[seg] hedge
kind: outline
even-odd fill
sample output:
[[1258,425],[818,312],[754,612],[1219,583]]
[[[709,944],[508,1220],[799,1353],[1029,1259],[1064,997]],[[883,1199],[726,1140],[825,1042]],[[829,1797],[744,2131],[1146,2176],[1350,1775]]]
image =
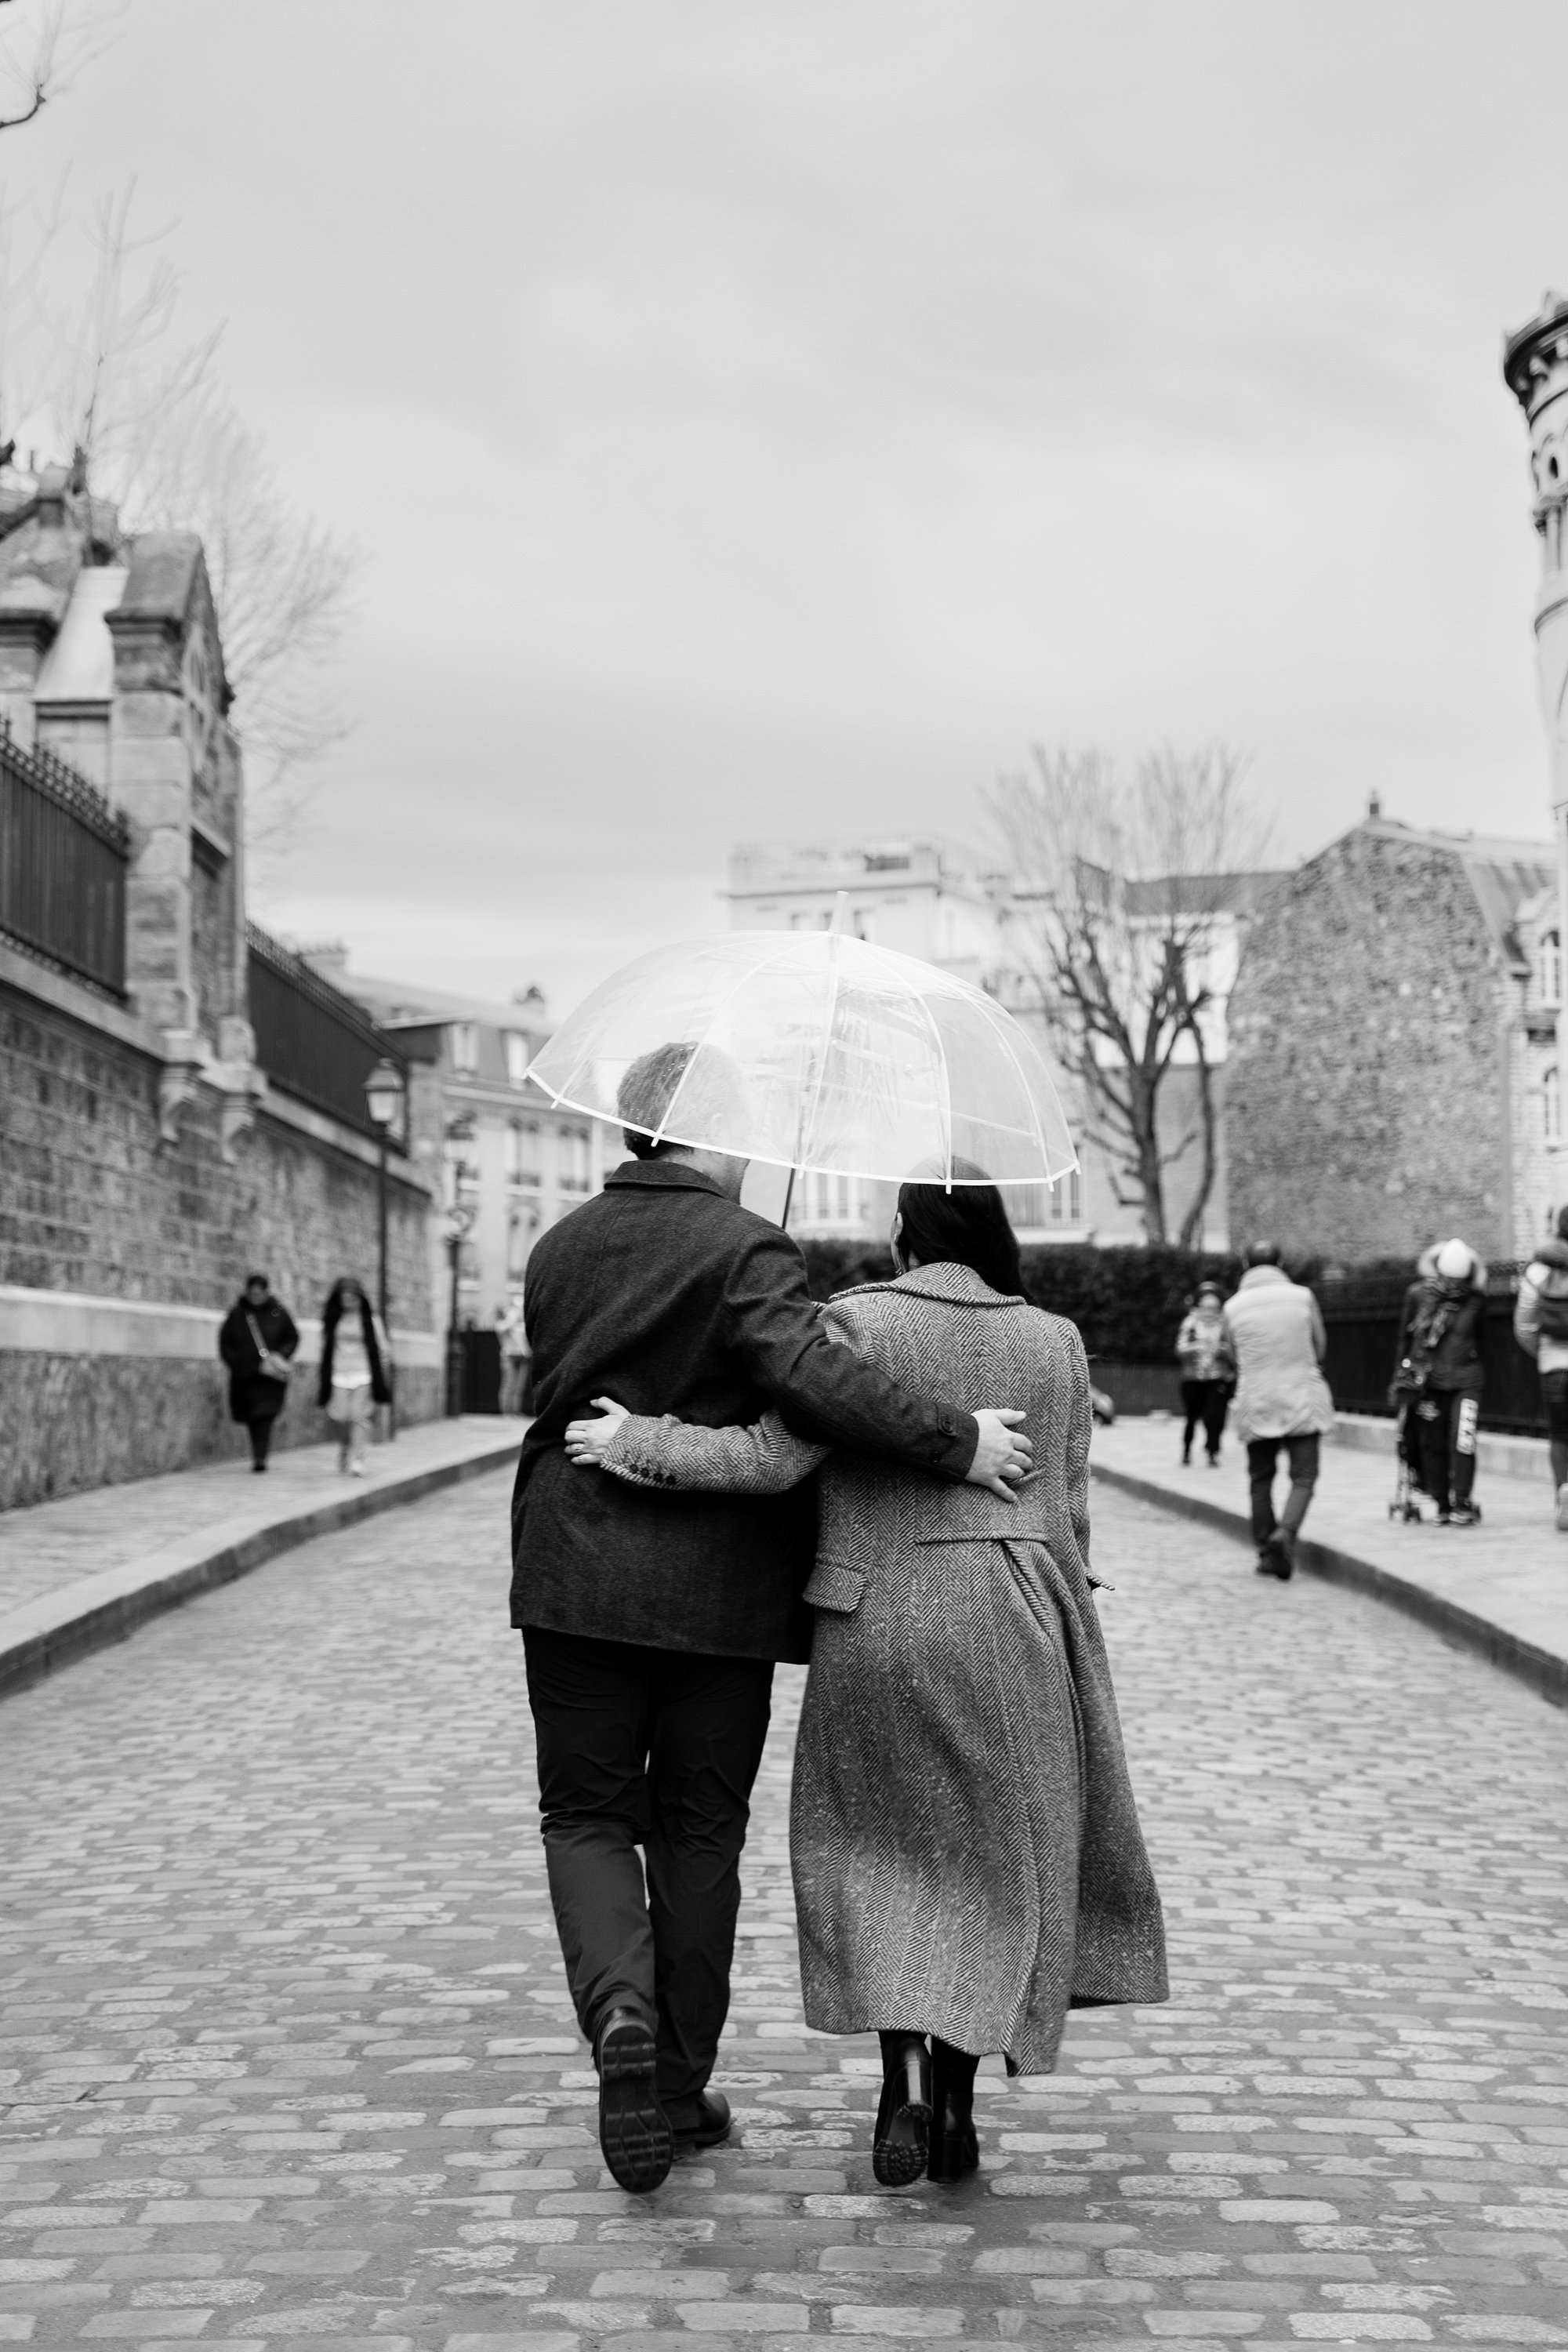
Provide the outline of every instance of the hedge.
[[[1076,1323],[1090,1356],[1117,1363],[1171,1364],[1177,1330],[1200,1280],[1215,1280],[1226,1297],[1237,1287],[1243,1262],[1235,1255],[1193,1252],[1172,1245],[1093,1245],[1063,1244],[1025,1246],[1022,1255],[1025,1291],[1033,1302]],[[889,1280],[893,1270],[886,1243],[809,1238],[802,1244],[813,1295],[822,1299],[848,1286]],[[1321,1260],[1293,1262],[1289,1271],[1330,1298],[1340,1281],[1373,1282],[1396,1303],[1414,1271],[1406,1262],[1382,1260],[1367,1267],[1325,1269]]]

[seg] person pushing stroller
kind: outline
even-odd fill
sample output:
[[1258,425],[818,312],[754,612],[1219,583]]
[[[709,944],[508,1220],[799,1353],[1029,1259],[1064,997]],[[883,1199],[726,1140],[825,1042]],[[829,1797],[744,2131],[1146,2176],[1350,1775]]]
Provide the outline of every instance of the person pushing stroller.
[[1466,1528],[1479,1523],[1482,1512],[1474,1499],[1479,1413],[1484,1381],[1480,1342],[1487,1279],[1487,1266],[1466,1243],[1456,1237],[1437,1249],[1430,1272],[1408,1292],[1400,1337],[1397,1386],[1418,1445],[1422,1484],[1436,1506],[1436,1524]]

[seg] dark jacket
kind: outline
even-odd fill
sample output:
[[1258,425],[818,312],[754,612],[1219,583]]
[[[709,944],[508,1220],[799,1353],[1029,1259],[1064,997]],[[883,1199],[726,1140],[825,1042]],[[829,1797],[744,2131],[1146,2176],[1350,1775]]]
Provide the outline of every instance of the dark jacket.
[[1423,1334],[1436,1328],[1440,1333],[1428,1356],[1427,1388],[1436,1391],[1480,1396],[1485,1383],[1481,1354],[1481,1326],[1485,1305],[1486,1268],[1478,1266],[1476,1277],[1462,1283],[1435,1276],[1413,1285],[1406,1292],[1395,1361],[1429,1352],[1422,1347]]
[[300,1334],[288,1310],[271,1296],[258,1309],[252,1309],[243,1294],[226,1317],[219,1333],[218,1354],[230,1372],[229,1408],[232,1419],[242,1423],[272,1420],[281,1412],[287,1397],[287,1384],[261,1375],[252,1321],[267,1350],[290,1360],[299,1347]]
[[[385,1404],[391,1402],[390,1370],[384,1358],[378,1337],[379,1326],[368,1302],[362,1297],[359,1305],[360,1324],[372,1372],[372,1398],[376,1404]],[[324,1411],[331,1401],[336,1332],[342,1311],[334,1316],[330,1303],[322,1323],[321,1354],[318,1382],[318,1403]]]
[[777,1496],[647,1492],[566,1461],[565,1425],[606,1393],[637,1413],[670,1412],[712,1428],[753,1423],[773,1403],[797,1434],[837,1442],[954,1480],[964,1477],[978,1439],[972,1415],[912,1393],[826,1337],[797,1246],[780,1229],[738,1205],[689,1164],[658,1160],[627,1162],[607,1178],[605,1191],[542,1235],[530,1255],[525,1307],[538,1412],[525,1437],[513,1497],[511,1623],[709,1654],[805,1660],[809,1653],[809,1616],[801,1601],[816,1547],[815,1492],[810,1484]]

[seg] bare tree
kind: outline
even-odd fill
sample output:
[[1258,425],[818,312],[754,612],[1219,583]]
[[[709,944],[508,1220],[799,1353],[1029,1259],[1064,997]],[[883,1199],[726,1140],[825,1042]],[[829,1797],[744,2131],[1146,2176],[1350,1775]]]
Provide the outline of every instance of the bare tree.
[[[6,102],[20,110],[0,113],[0,131],[16,129],[37,117],[58,87],[58,56],[63,18],[63,0],[56,0],[56,5],[45,7],[31,28],[31,39],[26,42],[9,37],[0,44],[0,80],[16,94]],[[16,0],[0,0],[0,6],[14,6]]]
[[106,23],[122,12],[111,4],[107,12],[91,5],[70,12],[66,0],[42,0],[35,6],[30,0],[0,0],[0,9],[20,6],[20,17],[0,19],[0,89],[9,93],[0,103],[0,132],[16,130],[34,120],[47,104],[68,89],[77,72],[102,51]]
[[[1119,1202],[1139,1209],[1148,1241],[1168,1241],[1167,1172],[1197,1147],[1198,1174],[1177,1238],[1195,1246],[1217,1171],[1218,1109],[1212,1055],[1215,996],[1209,967],[1233,896],[1224,878],[1259,863],[1269,829],[1247,793],[1245,757],[1217,742],[1184,755],[1167,746],[1142,757],[1129,778],[1105,752],[1035,750],[1032,771],[1003,778],[984,797],[1012,876],[1008,914],[1013,948],[1060,1061],[1077,1087],[1086,1136],[1104,1156]],[[1167,1141],[1160,1110],[1180,1054],[1195,1066],[1195,1108],[1183,1133]]]
[[245,424],[216,373],[222,330],[187,342],[174,335],[181,281],[166,252],[167,229],[142,235],[132,228],[135,183],[100,204],[86,228],[85,266],[73,273],[63,249],[62,203],[31,220],[28,250],[13,223],[0,223],[0,291],[14,295],[0,326],[0,424],[15,436],[18,419],[35,420],[57,450],[71,452],[77,479],[116,504],[126,530],[191,530],[203,538],[237,725],[251,765],[247,803],[249,844],[264,855],[282,845],[299,814],[298,771],[342,738],[346,725],[332,691],[331,667],[348,624],[356,556],[285,499],[262,437]]

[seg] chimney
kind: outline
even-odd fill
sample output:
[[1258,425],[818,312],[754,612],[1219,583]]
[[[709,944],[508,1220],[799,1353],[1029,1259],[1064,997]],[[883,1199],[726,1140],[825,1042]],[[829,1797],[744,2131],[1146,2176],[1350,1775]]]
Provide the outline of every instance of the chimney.
[[1369,794],[1368,804],[1368,821],[1377,821],[1381,819],[1383,812],[1380,793],[1375,789]]

